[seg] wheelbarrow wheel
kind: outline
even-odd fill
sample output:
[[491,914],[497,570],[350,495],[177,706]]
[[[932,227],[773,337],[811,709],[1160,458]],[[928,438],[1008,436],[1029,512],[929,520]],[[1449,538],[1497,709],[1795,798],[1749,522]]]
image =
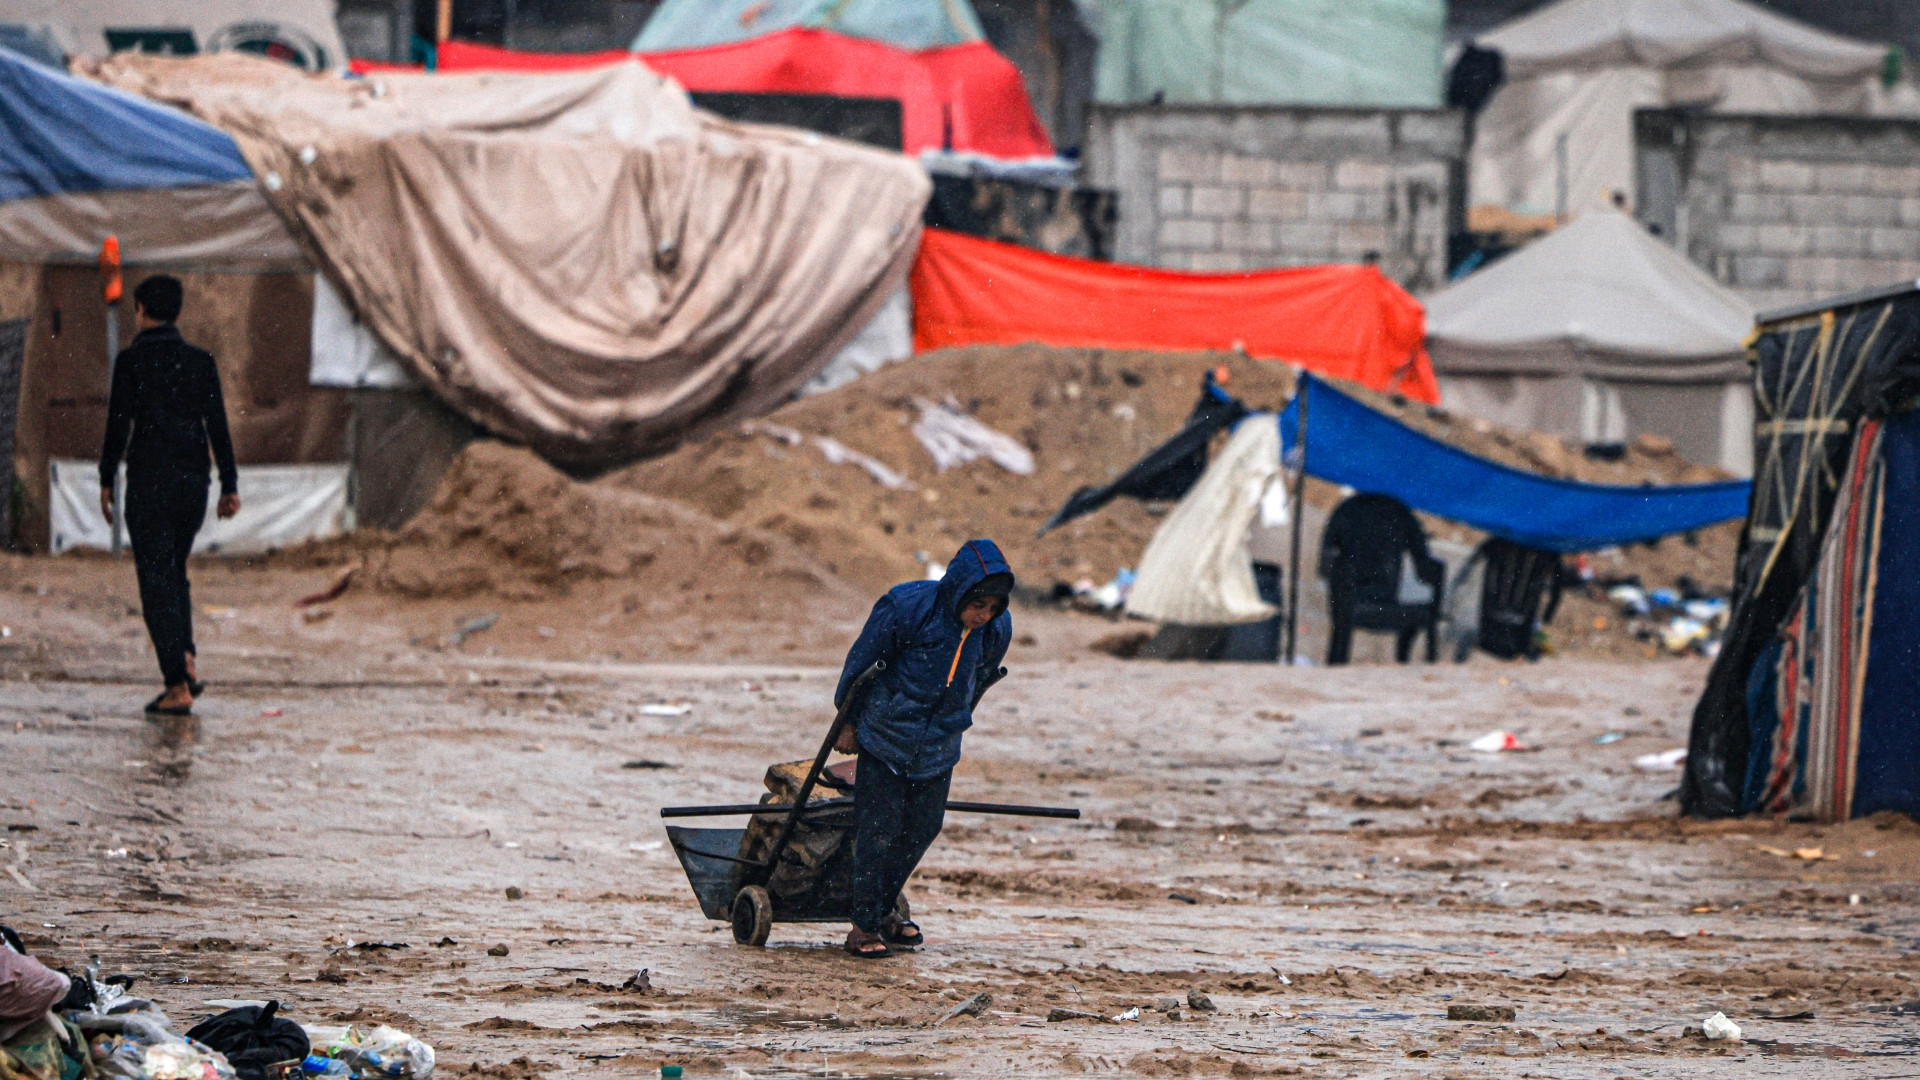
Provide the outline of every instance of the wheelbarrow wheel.
[[740,944],[754,946],[763,946],[768,939],[773,921],[771,899],[766,887],[753,885],[741,889],[734,899],[731,911],[731,922],[734,939]]

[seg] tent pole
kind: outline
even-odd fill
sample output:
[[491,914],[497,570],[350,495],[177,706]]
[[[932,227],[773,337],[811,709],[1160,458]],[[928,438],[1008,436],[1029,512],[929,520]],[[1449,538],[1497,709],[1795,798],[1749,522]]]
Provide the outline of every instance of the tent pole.
[[1296,394],[1299,410],[1297,429],[1298,469],[1295,477],[1288,582],[1287,621],[1285,659],[1291,666],[1297,658],[1297,620],[1303,531],[1308,409],[1308,387],[1311,379],[1303,369]]

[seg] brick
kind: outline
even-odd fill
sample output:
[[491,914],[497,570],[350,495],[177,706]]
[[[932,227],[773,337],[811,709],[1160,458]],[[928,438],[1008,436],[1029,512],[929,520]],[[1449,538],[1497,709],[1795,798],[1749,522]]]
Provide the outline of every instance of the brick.
[[[1728,209],[1729,218],[1745,222],[1767,223],[1788,221],[1789,196],[1768,193],[1737,191],[1732,195]],[[1798,196],[1792,198],[1817,198],[1806,196]]]
[[1191,212],[1195,217],[1214,218],[1230,218],[1240,216],[1244,211],[1246,203],[1246,191],[1243,187],[1197,186],[1192,189]]
[[1338,187],[1346,189],[1375,189],[1383,187],[1392,179],[1393,170],[1390,165],[1375,161],[1350,159],[1338,162],[1333,168],[1333,183]]
[[1249,192],[1247,211],[1249,217],[1257,219],[1290,219],[1302,217],[1306,211],[1307,200],[1304,192],[1296,189],[1269,186],[1252,188]]
[[1787,280],[1786,268],[1788,262],[1783,258],[1766,256],[1738,255],[1733,258],[1733,285],[1740,287],[1775,287],[1785,285]]
[[1337,191],[1319,191],[1309,193],[1307,197],[1307,216],[1315,220],[1328,221],[1350,221],[1360,216],[1361,199],[1356,193]]
[[1235,222],[1223,224],[1221,235],[1221,246],[1223,250],[1230,251],[1270,253],[1278,249],[1277,230],[1275,225],[1265,222]]
[[1218,180],[1220,155],[1198,150],[1166,148],[1160,151],[1158,165],[1159,178],[1163,182],[1210,182]]
[[1760,185],[1764,190],[1790,193],[1812,190],[1814,180],[1812,168],[1801,162],[1764,160],[1758,163]]
[[1756,237],[1755,248],[1762,252],[1784,255],[1804,254],[1810,250],[1810,231],[1806,226],[1773,224],[1757,226],[1755,232]]
[[1172,217],[1183,216],[1188,213],[1190,188],[1179,184],[1168,184],[1161,187],[1158,193],[1158,211],[1162,217]]
[[1843,201],[1843,219],[1850,224],[1873,226],[1895,224],[1898,220],[1898,203],[1895,199],[1871,196],[1848,196]]
[[1231,184],[1256,185],[1270,182],[1273,163],[1268,159],[1229,154],[1222,158],[1220,178],[1223,182]]
[[1216,250],[1219,242],[1219,226],[1216,222],[1180,218],[1161,221],[1159,243],[1164,247],[1206,250]]
[[1891,227],[1878,227],[1871,230],[1867,252],[1875,258],[1888,259],[1904,259],[1920,257],[1920,232],[1910,229]]
[[1332,253],[1334,246],[1335,230],[1333,225],[1307,221],[1283,223],[1278,226],[1278,241],[1280,250],[1290,255],[1298,253]]

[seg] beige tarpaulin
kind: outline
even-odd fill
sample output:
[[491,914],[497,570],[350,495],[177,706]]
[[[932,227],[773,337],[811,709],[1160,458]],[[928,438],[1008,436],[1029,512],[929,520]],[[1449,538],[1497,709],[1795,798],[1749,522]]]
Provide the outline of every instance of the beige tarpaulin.
[[565,464],[594,469],[665,447],[683,436],[766,408],[790,395],[871,319],[911,266],[929,181],[905,158],[805,133],[722,121],[693,110],[681,89],[634,62],[574,74],[398,76],[359,80],[305,75],[278,63],[231,55],[181,61],[124,55],[91,67],[102,81],[185,107],[232,135],[298,242],[349,298],[361,319],[436,392],[476,421]]
[[1561,0],[1482,35],[1476,43],[1502,52],[1508,79],[1479,117],[1470,167],[1470,202],[1533,214],[1556,213],[1563,184],[1569,211],[1605,204],[1613,191],[1634,194],[1633,111],[1638,108],[1687,107],[1726,113],[1833,115],[1880,115],[1912,113],[1915,94],[1905,83],[1890,92],[1879,81],[1887,47],[1828,34],[1737,0]]
[[1178,625],[1213,626],[1253,622],[1273,616],[1277,609],[1260,598],[1252,567],[1249,533],[1263,497],[1280,473],[1280,428],[1272,414],[1254,414],[1241,422],[1225,448],[1155,534],[1142,557],[1138,575],[1127,602],[1127,614]]

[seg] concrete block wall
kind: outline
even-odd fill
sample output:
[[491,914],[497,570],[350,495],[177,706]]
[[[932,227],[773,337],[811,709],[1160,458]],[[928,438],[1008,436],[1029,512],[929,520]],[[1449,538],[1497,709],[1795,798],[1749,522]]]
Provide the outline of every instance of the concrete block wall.
[[1444,285],[1447,234],[1460,213],[1460,164],[1463,147],[1463,118],[1451,112],[1220,106],[1098,106],[1091,121],[1087,153],[1090,182],[1118,193],[1117,260],[1208,272],[1357,261],[1377,252],[1384,272],[1414,292],[1427,292]]
[[1762,310],[1920,278],[1920,121],[1910,119],[1719,116],[1648,110],[1636,115],[1636,147],[1640,177],[1640,216],[1668,230],[1678,248]]

